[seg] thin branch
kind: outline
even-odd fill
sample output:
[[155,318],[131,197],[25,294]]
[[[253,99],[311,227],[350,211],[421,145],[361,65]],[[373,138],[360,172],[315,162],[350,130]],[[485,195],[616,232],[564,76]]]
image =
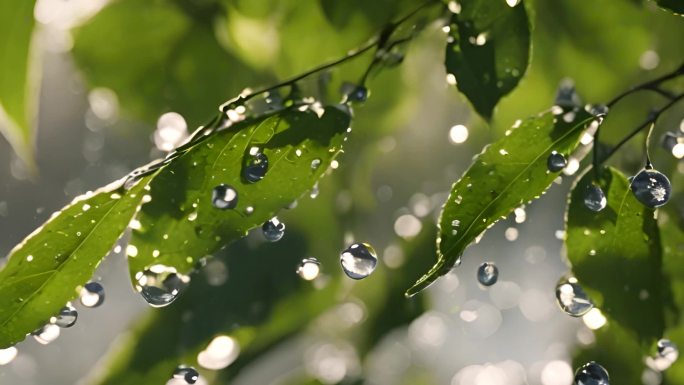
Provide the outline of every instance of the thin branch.
[[680,76],[684,74],[684,62],[675,70],[650,81],[641,84],[631,88],[618,95],[606,104],[609,108],[613,106],[625,97],[631,94],[641,90],[651,90],[659,93],[671,99],[672,95],[658,87],[662,83]]

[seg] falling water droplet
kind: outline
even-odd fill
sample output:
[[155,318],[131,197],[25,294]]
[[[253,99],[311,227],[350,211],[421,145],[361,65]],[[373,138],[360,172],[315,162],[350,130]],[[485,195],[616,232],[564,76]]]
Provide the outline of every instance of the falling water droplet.
[[35,340],[41,344],[46,345],[54,341],[59,337],[60,333],[60,327],[54,324],[47,324],[32,333]]
[[657,343],[657,351],[659,356],[667,360],[671,363],[673,363],[677,360],[679,352],[678,351],[678,347],[673,342],[668,339],[660,339]]
[[342,252],[340,256],[340,261],[344,271],[347,276],[353,279],[359,280],[367,277],[373,272],[377,264],[377,255],[373,247],[367,243],[354,243]]
[[587,363],[575,371],[574,385],[610,385],[609,377],[608,373],[605,368],[593,361]]
[[480,265],[477,272],[477,278],[479,283],[485,286],[489,286],[493,285],[497,282],[498,278],[498,270],[497,266],[493,263],[489,262],[485,262]]
[[299,265],[297,270],[297,274],[302,278],[308,281],[315,279],[319,275],[320,271],[320,262],[315,258],[306,258],[301,261]]
[[55,317],[54,324],[62,328],[68,328],[72,326],[76,323],[78,317],[78,313],[76,309],[68,304],[62,308],[57,316]]
[[169,305],[177,298],[179,294],[188,284],[190,280],[189,277],[183,275],[177,272],[175,268],[162,265],[154,265],[142,272],[137,273],[136,277],[139,286],[137,288],[142,296],[149,305],[153,307],[163,307]]
[[599,212],[605,208],[607,204],[607,200],[605,195],[601,187],[593,183],[587,187],[584,196],[584,205],[589,209],[595,212]]
[[238,199],[238,192],[231,186],[223,184],[215,187],[212,192],[212,205],[217,208],[223,210],[236,208]]
[[556,288],[556,297],[557,303],[563,312],[574,317],[580,317],[587,313],[592,309],[594,305],[589,299],[587,295],[577,283],[575,278],[561,279]]
[[630,187],[635,197],[644,205],[650,208],[655,208],[660,207],[667,203],[670,198],[671,192],[671,185],[669,179],[665,175],[654,169],[644,169],[631,180]]
[[199,373],[195,368],[187,366],[181,365],[175,369],[172,378],[177,379],[183,380],[188,384],[195,384],[199,377]]
[[86,283],[80,293],[80,301],[83,306],[90,308],[98,307],[104,302],[105,294],[103,286],[97,282],[90,282]]
[[250,183],[254,183],[259,181],[263,179],[267,172],[269,164],[268,157],[257,147],[252,147],[249,154],[246,156],[248,157],[245,163],[243,170],[243,175],[245,180]]
[[266,222],[262,225],[262,232],[265,238],[270,242],[275,242],[280,240],[284,235],[285,228],[285,224],[279,221],[277,217],[275,217],[270,220]]
[[552,172],[556,172],[560,171],[567,166],[568,162],[566,158],[561,154],[553,150],[549,156],[548,155],[547,162],[547,166],[548,170]]

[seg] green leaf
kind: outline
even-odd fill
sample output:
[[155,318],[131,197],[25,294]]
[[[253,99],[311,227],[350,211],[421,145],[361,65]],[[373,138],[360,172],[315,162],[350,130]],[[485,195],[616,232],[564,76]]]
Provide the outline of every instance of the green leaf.
[[450,23],[449,39],[446,48],[446,68],[448,73],[455,76],[459,90],[465,94],[479,114],[489,120],[499,100],[514,89],[526,71],[530,53],[530,25],[523,0],[513,7],[508,6],[506,1],[476,0],[465,0],[454,4],[460,4],[460,12],[452,15]]
[[[217,133],[184,154],[160,172],[150,185],[151,202],[144,204],[138,218],[140,229],[134,231],[130,242],[137,250],[137,255],[129,258],[130,275],[135,285],[135,275],[152,265],[160,264],[176,268],[180,272],[188,272],[203,258],[232,241],[244,236],[249,229],[259,226],[274,216],[276,212],[292,203],[312,187],[323,174],[340,151],[350,120],[348,113],[335,107],[326,107],[321,117],[310,109],[303,111],[288,109],[268,116],[246,120]],[[245,182],[242,166],[255,146],[268,157],[268,170],[263,180],[253,183]],[[232,186],[238,193],[237,205],[234,209],[220,210],[212,206],[212,190],[220,184]],[[318,167],[311,167],[314,160],[318,161]]]
[[658,5],[660,7],[675,14],[680,16],[684,16],[684,1],[680,0],[654,0]]
[[663,335],[664,326],[664,313],[663,286],[667,282],[661,271],[662,255],[658,229],[653,210],[641,205],[632,194],[627,178],[615,168],[602,170],[600,184],[607,197],[607,207],[599,212],[593,212],[584,205],[585,192],[592,182],[595,173],[589,171],[578,182],[571,193],[566,216],[566,243],[568,257],[575,275],[594,303],[615,322],[636,335],[641,342],[649,344]]
[[54,214],[51,219],[12,250],[7,264],[0,273],[0,347],[6,347],[24,339],[27,334],[42,326],[68,302],[78,295],[78,287],[89,280],[101,260],[105,256],[128,225],[139,205],[150,177],[145,177],[126,193],[120,181],[96,191],[78,197],[68,206]]
[[35,23],[33,13],[35,1],[29,0],[24,1],[0,0],[0,60],[0,130],[10,143],[17,154],[28,166],[33,167],[34,163],[33,156],[34,127],[38,101],[38,82],[35,65],[40,60],[32,60],[31,49],[31,40]]
[[585,110],[575,110],[556,115],[550,111],[523,121],[519,127],[512,129],[508,135],[488,146],[475,158],[474,162],[461,178],[455,183],[443,209],[439,223],[440,229],[438,240],[438,262],[406,292],[407,297],[414,295],[428,286],[440,276],[447,273],[455,264],[467,246],[501,218],[507,215],[514,209],[536,198],[546,190],[558,175],[547,170],[547,158],[554,151],[567,156],[576,148],[586,124],[593,119]]

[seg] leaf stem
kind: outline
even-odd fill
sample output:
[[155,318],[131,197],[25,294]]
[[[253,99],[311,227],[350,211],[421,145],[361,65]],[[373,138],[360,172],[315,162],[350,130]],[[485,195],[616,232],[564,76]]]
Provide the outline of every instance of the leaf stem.
[[663,75],[650,81],[641,84],[633,87],[616,96],[605,105],[610,108],[612,107],[625,97],[641,90],[649,90],[660,94],[672,100],[676,96],[669,92],[660,88],[659,85],[664,82],[675,78],[684,75],[684,62],[678,68],[671,72]]

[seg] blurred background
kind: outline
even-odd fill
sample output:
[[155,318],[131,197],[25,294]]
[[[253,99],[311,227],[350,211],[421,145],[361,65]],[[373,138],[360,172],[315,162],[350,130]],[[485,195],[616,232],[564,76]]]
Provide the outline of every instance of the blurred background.
[[[479,119],[453,86],[448,86],[442,60],[446,36],[439,22],[430,23],[407,47],[402,64],[374,75],[369,81],[370,99],[354,109],[353,130],[337,169],[320,181],[318,197],[301,199],[297,207],[278,216],[287,225],[285,239],[274,244],[264,242],[259,230],[229,247],[194,275],[190,290],[168,309],[151,309],[130,285],[124,254],[109,254],[95,277],[106,289],[105,305],[94,309],[79,307],[78,323],[47,346],[28,338],[18,346],[18,357],[0,368],[0,384],[22,385],[111,383],[136,384],[165,360],[181,364],[207,335],[225,334],[244,342],[235,361],[222,371],[201,370],[201,382],[221,384],[338,384],[567,385],[573,381],[573,356],[581,349],[595,347],[595,329],[610,328],[600,314],[578,319],[563,314],[555,304],[554,287],[568,269],[561,252],[564,208],[575,165],[537,202],[521,209],[489,230],[479,243],[467,248],[462,264],[419,296],[406,300],[402,293],[435,262],[436,217],[450,187],[484,145],[502,136],[514,121],[550,108],[560,81],[571,78],[585,103],[603,103],[630,86],[672,70],[684,61],[682,19],[655,8],[650,2],[597,0],[587,3],[559,0],[551,2],[534,1],[532,65],[519,87],[501,102],[490,124]],[[164,155],[188,133],[211,118],[219,105],[247,87],[261,88],[340,56],[362,45],[388,22],[415,8],[413,1],[248,0],[37,0],[32,50],[40,83],[33,172],[3,139],[0,143],[0,255],[7,255],[9,250],[72,198],[123,176],[133,168]],[[661,102],[657,95],[641,94],[624,102],[607,119],[602,139],[613,143],[643,120],[651,106]],[[338,262],[339,252],[354,241],[370,242],[378,252],[381,264],[372,276],[361,282],[344,278]],[[339,81],[356,82],[372,57],[368,54],[325,74]],[[637,140],[612,160],[628,174],[639,170],[643,157]],[[476,268],[484,261],[497,263],[500,282],[486,289],[477,283]],[[294,273],[300,260],[311,256],[321,261],[321,275],[310,283]],[[670,153],[660,150],[654,157],[677,183],[683,168]],[[662,116],[654,138],[666,131],[678,130],[684,114],[680,108]],[[628,383],[660,384],[660,374],[648,370]]]

